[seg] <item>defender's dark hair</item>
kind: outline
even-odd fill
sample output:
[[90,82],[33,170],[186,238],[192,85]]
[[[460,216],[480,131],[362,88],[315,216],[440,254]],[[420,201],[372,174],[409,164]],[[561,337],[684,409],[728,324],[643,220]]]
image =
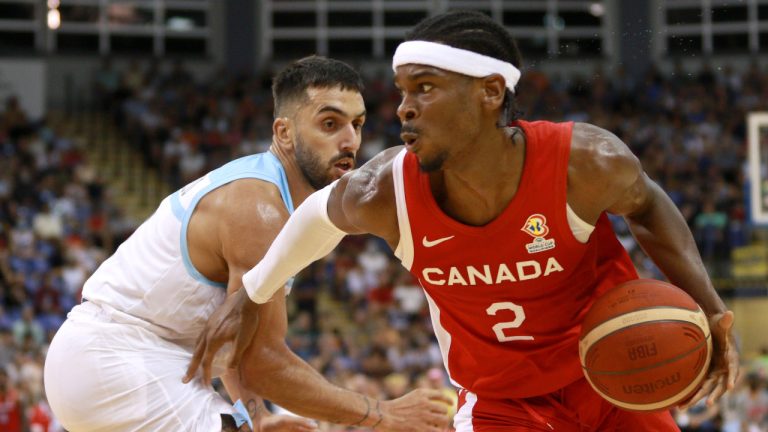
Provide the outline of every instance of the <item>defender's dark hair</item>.
[[[510,63],[519,69],[522,69],[522,58],[515,39],[507,29],[487,15],[477,11],[455,10],[424,19],[406,34],[405,41],[419,40],[440,43],[456,48],[472,51]],[[520,114],[517,110],[512,92],[506,91],[500,122],[500,126],[505,126],[515,120]]]
[[289,65],[274,77],[272,84],[272,92],[274,103],[274,116],[278,118],[288,102],[299,101],[307,97],[306,90],[313,87],[318,88],[328,88],[339,87],[343,90],[352,90],[362,93],[365,88],[360,74],[344,62],[320,56],[310,56],[297,60]]

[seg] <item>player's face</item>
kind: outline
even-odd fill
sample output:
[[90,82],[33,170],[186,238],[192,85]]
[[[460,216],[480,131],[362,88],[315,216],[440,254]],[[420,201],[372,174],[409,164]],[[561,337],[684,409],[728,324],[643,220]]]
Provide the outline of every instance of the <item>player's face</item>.
[[441,169],[447,161],[470,145],[478,137],[478,109],[470,95],[471,78],[429,66],[408,64],[397,67],[395,75],[395,86],[400,90],[402,99],[397,111],[402,124],[401,137],[407,149],[416,155],[423,170],[428,172]]
[[311,88],[307,90],[308,100],[299,107],[295,116],[294,142],[297,162],[306,179],[314,188],[319,189],[352,170],[355,166],[356,155],[361,143],[361,134],[366,115],[363,99],[359,92],[351,90],[342,90],[338,87],[332,88]]

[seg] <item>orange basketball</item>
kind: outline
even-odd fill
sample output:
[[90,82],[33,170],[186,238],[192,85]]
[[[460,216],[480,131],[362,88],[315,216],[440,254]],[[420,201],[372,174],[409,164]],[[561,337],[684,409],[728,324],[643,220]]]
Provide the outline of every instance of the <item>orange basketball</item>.
[[709,366],[712,348],[707,318],[697,304],[687,293],[672,285],[658,280],[640,279],[621,284],[607,292],[596,301],[585,317],[580,338],[579,353],[584,374],[593,388],[608,401],[621,408],[636,411],[661,411],[676,405],[693,395],[706,375]]

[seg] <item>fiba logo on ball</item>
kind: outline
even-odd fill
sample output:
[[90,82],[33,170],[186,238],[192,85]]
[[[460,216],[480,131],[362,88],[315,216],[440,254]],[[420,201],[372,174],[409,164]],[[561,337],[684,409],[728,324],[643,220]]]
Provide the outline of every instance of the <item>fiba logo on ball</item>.
[[705,376],[709,366],[712,348],[710,333],[705,315],[690,296],[673,285],[658,280],[642,279],[620,284],[603,295],[594,303],[584,319],[579,346],[580,359],[585,376],[594,389],[604,398],[620,408],[635,411],[662,411],[678,404],[692,395],[698,388]]
[[657,355],[658,351],[655,343],[645,344],[646,345],[633,346],[628,349],[627,353],[630,360],[643,359],[648,357]]

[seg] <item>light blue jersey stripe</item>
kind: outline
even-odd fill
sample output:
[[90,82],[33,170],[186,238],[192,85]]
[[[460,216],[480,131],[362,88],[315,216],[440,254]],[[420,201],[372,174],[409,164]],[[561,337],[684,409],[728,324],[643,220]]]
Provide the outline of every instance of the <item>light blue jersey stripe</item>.
[[209,183],[198,191],[194,195],[185,209],[180,196],[187,187],[193,187],[197,181],[182,189],[173,193],[171,197],[171,207],[174,215],[181,223],[181,249],[184,265],[189,275],[200,282],[217,287],[226,287],[227,284],[209,280],[194,267],[189,256],[187,240],[187,230],[190,219],[197,204],[207,193],[223,185],[236,180],[248,178],[258,179],[272,183],[278,187],[289,214],[293,213],[294,209],[286,175],[282,165],[275,155],[269,152],[265,152],[237,159],[209,173],[206,177]]

